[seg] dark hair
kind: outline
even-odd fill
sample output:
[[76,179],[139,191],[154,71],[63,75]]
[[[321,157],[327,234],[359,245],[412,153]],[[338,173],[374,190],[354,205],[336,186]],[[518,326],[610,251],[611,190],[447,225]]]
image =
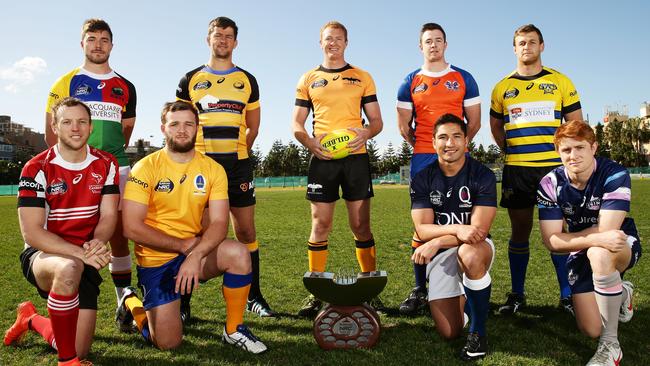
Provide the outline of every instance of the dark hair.
[[195,121],[198,125],[199,120],[198,116],[198,112],[194,106],[194,105],[188,102],[180,100],[165,103],[161,112],[161,123],[164,124],[166,123],[166,115],[168,112],[172,112],[189,110],[195,115]]
[[223,17],[218,17],[212,20],[209,24],[208,31],[208,35],[211,35],[214,30],[218,27],[219,28],[225,29],[229,27],[233,29],[235,41],[237,38],[238,32],[238,28],[235,22],[231,19],[227,17]]
[[543,37],[541,32],[535,25],[531,24],[527,24],[522,26],[521,26],[514,32],[513,41],[513,46],[515,46],[515,39],[517,36],[522,34],[534,32],[538,34],[540,43],[544,43]]
[[109,33],[111,42],[113,41],[113,34],[110,27],[107,22],[102,19],[98,18],[92,18],[86,20],[83,25],[81,34],[82,40],[88,32],[97,32],[106,31]]
[[443,28],[439,24],[435,23],[424,23],[422,27],[420,33],[420,40],[421,42],[422,35],[427,31],[438,30],[442,32],[443,36],[443,39],[446,43],[446,33]]
[[446,124],[454,124],[459,126],[463,132],[466,137],[467,133],[467,127],[465,123],[462,119],[455,115],[450,113],[448,113],[439,117],[436,121],[434,127],[434,136],[440,126]]
[[54,124],[58,123],[58,111],[64,107],[69,107],[82,106],[85,111],[87,112],[89,121],[90,123],[92,120],[92,115],[90,109],[84,102],[79,99],[72,97],[66,97],[56,103],[52,106],[51,111]]

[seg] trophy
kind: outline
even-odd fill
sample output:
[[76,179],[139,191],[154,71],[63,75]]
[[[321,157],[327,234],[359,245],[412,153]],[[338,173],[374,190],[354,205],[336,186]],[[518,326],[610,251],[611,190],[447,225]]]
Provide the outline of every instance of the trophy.
[[341,271],[336,274],[328,272],[306,272],[303,277],[303,283],[308,291],[326,304],[316,317],[314,321],[313,334],[316,341],[321,348],[328,350],[333,349],[370,348],[375,345],[379,338],[381,328],[378,314],[367,302],[381,293],[387,282],[387,273],[383,271],[364,272],[356,274],[352,272],[345,273]]

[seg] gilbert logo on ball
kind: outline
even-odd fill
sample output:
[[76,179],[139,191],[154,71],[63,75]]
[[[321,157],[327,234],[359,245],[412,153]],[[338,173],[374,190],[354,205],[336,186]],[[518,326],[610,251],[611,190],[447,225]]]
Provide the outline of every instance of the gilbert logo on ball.
[[348,143],[353,140],[356,135],[353,131],[346,129],[340,129],[332,132],[323,137],[320,142],[322,147],[327,150],[331,153],[332,159],[339,159],[349,156],[350,150],[348,147]]

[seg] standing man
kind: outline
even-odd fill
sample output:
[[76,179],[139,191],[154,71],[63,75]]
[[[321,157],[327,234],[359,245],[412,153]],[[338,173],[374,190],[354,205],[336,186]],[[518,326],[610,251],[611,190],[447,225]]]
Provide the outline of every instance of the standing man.
[[487,353],[486,319],[488,315],[491,290],[491,278],[489,272],[494,258],[495,248],[488,234],[496,214],[496,179],[494,173],[479,162],[464,154],[468,143],[467,127],[463,120],[452,114],[445,114],[439,118],[435,124],[433,137],[438,156],[434,162],[416,174],[411,183],[411,214],[417,235],[424,242],[412,254],[413,262],[425,266],[429,283],[428,298],[430,310],[438,332],[445,339],[457,338],[463,329],[464,307],[468,309],[470,321],[468,339],[459,356],[466,361],[484,357]]
[[638,262],[641,255],[641,246],[637,230],[632,218],[626,217],[630,210],[631,190],[630,176],[625,168],[607,158],[594,158],[597,149],[596,136],[589,124],[583,121],[571,121],[556,129],[554,144],[563,164],[544,176],[539,185],[538,194],[540,228],[544,244],[553,252],[570,253],[566,263],[578,328],[593,339],[599,337],[599,344],[596,352],[586,366],[619,365],[622,358],[622,351],[617,337],[618,323],[630,321],[633,315],[633,285],[628,281],[622,281],[623,274]]
[[[203,154],[196,152],[195,146],[199,117],[192,104],[180,101],[165,104],[161,113],[161,127],[166,143],[164,148],[140,160],[134,167],[124,194],[124,226],[126,236],[135,242],[135,252],[138,265],[138,282],[144,294],[143,302],[135,296],[135,289],[127,289],[118,309],[119,320],[127,325],[135,321],[143,337],[161,349],[172,349],[181,345],[183,330],[180,309],[180,295],[192,293],[200,283],[223,274],[223,293],[226,305],[226,322],[222,335],[223,341],[253,353],[262,353],[267,347],[250,332],[242,321],[252,277],[250,255],[241,243],[227,239],[229,210],[226,175],[222,167]],[[202,232],[202,220],[208,224]],[[204,213],[209,216],[203,220]]]
[[[357,260],[363,272],[376,270],[375,244],[370,225],[370,199],[373,195],[369,158],[365,146],[367,140],[373,138],[382,130],[383,124],[373,79],[367,72],[347,63],[343,55],[348,43],[347,30],[343,24],[331,20],[320,29],[320,45],[323,52],[323,64],[305,73],[298,82],[292,121],[293,132],[297,140],[313,154],[309,164],[307,198],[311,202],[312,224],[308,245],[309,271],[325,272],[328,250],[328,236],[331,230],[335,206],[341,187],[348,212],[349,224],[354,236]],[[321,146],[320,141],[325,135],[337,129],[349,129],[357,135],[347,144],[352,153],[343,159],[332,160],[329,152]],[[311,297],[298,314],[305,316],[315,315],[322,305],[320,300]],[[309,111],[313,110],[313,131],[311,136],[304,127]],[[365,113],[369,123],[365,126],[360,110]]]
[[22,171],[19,185],[18,210],[21,232],[25,241],[25,248],[20,257],[23,274],[47,302],[49,319],[37,314],[34,305],[29,301],[19,304],[16,322],[5,334],[4,344],[9,345],[17,341],[30,329],[38,333],[58,352],[58,365],[80,365],[79,358],[84,358],[90,350],[95,329],[99,289],[102,279],[98,272],[109,263],[111,256],[106,243],[113,233],[117,221],[119,196],[118,167],[114,156],[86,145],[93,128],[91,121],[91,110],[79,99],[67,97],[52,105],[52,124],[48,127],[58,142],[26,163]]
[[[437,160],[436,150],[432,141],[434,125],[438,118],[444,114],[451,113],[467,121],[467,137],[470,142],[480,128],[480,117],[481,109],[478,85],[470,73],[449,63],[445,59],[447,44],[445,30],[437,23],[426,23],[421,27],[419,45],[423,55],[423,66],[407,75],[398,91],[397,100],[397,117],[400,134],[414,149],[410,170],[411,181],[420,170]],[[426,279],[426,266],[414,262],[415,287],[399,307],[401,314],[412,315],[426,307],[427,302]],[[411,244],[413,252],[423,243],[422,239],[414,235]]]
[[[544,41],[540,30],[530,23],[515,30],[513,40],[514,52],[517,58],[517,69],[497,83],[492,92],[490,116],[491,131],[496,143],[506,156],[503,173],[501,206],[507,208],[511,224],[511,233],[508,250],[511,279],[511,290],[504,305],[499,308],[501,314],[513,314],[526,304],[525,289],[525,279],[529,256],[529,239],[533,221],[533,209],[536,202],[536,190],[541,178],[560,163],[560,158],[553,145],[553,135],[563,120],[582,120],[582,114],[579,96],[572,82],[564,75],[550,68],[542,66],[541,54],[544,50]],[[573,314],[570,289],[567,279],[566,264],[567,254],[551,253],[560,289],[560,307]]]
[[[254,218],[255,212],[255,189],[253,181],[253,167],[249,155],[259,131],[260,117],[259,89],[255,77],[232,62],[232,54],[237,45],[238,27],[234,21],[226,17],[218,17],[209,22],[207,41],[211,51],[209,62],[189,72],[180,80],[176,95],[177,99],[186,101],[195,105],[199,112],[200,127],[198,131],[196,149],[212,158],[225,168],[228,178],[228,192],[233,230],[238,241],[246,245],[249,251],[253,268],[253,279],[246,309],[262,317],[271,317],[275,315],[263,296],[260,287],[260,256]],[[184,307],[189,313],[189,297],[184,297]]]
[[[108,24],[102,19],[87,19],[83,25],[81,35],[81,47],[84,53],[83,65],[64,75],[55,82],[50,91],[46,109],[45,136],[48,146],[53,146],[56,142],[56,137],[50,127],[53,117],[51,109],[54,104],[63,98],[72,96],[81,100],[89,106],[92,114],[93,129],[87,144],[113,154],[119,163],[120,193],[123,189],[130,170],[129,163],[124,149],[128,144],[135,123],[136,111],[136,92],[132,83],[110,68],[109,59],[113,44],[113,34]],[[131,284],[131,259],[127,239],[122,235],[121,217],[118,213],[118,222],[110,242],[112,253],[109,269],[116,289],[117,301],[121,298],[124,288]],[[131,328],[122,328],[121,331],[127,331]],[[118,210],[122,209],[120,203]]]

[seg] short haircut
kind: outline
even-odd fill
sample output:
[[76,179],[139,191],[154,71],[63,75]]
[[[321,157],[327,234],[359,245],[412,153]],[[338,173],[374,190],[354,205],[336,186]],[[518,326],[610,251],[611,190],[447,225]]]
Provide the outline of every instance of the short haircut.
[[422,36],[426,31],[430,31],[437,30],[441,31],[443,35],[443,39],[446,43],[446,33],[443,28],[439,24],[435,23],[424,23],[422,27],[420,33],[420,42],[422,38]]
[[541,31],[535,25],[531,24],[528,24],[521,26],[515,30],[513,38],[513,46],[515,46],[515,38],[520,35],[522,34],[534,32],[538,34],[540,43],[540,44],[545,42],[544,41]]
[[553,141],[556,150],[558,149],[562,139],[565,138],[570,138],[582,141],[587,141],[591,146],[596,142],[596,136],[594,131],[588,123],[588,122],[580,120],[572,120],[560,125],[555,132]]
[[345,40],[346,42],[348,39],[348,32],[346,27],[341,23],[333,20],[334,21],[329,21],[322,26],[320,32],[320,38],[322,39],[323,32],[328,28],[331,28],[338,29],[342,30],[344,34]]
[[214,19],[209,23],[208,30],[209,37],[216,29],[216,28],[220,28],[225,29],[229,27],[233,29],[235,41],[237,39],[238,33],[238,28],[235,22],[231,19],[227,17],[222,16]]
[[81,35],[82,40],[88,32],[97,32],[106,31],[109,33],[111,42],[113,41],[113,34],[110,27],[107,22],[102,19],[98,18],[92,18],[87,20],[83,23]]
[[194,106],[194,105],[188,102],[180,100],[165,103],[161,112],[161,123],[164,124],[166,123],[166,115],[168,112],[172,112],[189,110],[195,115],[195,121],[198,125],[199,121],[198,112]]
[[436,121],[434,127],[434,138],[439,126],[446,124],[454,124],[459,126],[465,136],[467,136],[467,127],[465,123],[462,119],[455,115],[450,113],[448,113],[439,117]]
[[88,115],[89,122],[92,122],[92,115],[90,109],[84,102],[77,98],[71,97],[66,97],[54,104],[51,109],[51,112],[54,124],[58,123],[59,118],[58,113],[62,108],[66,107],[70,107],[81,106],[85,110]]

